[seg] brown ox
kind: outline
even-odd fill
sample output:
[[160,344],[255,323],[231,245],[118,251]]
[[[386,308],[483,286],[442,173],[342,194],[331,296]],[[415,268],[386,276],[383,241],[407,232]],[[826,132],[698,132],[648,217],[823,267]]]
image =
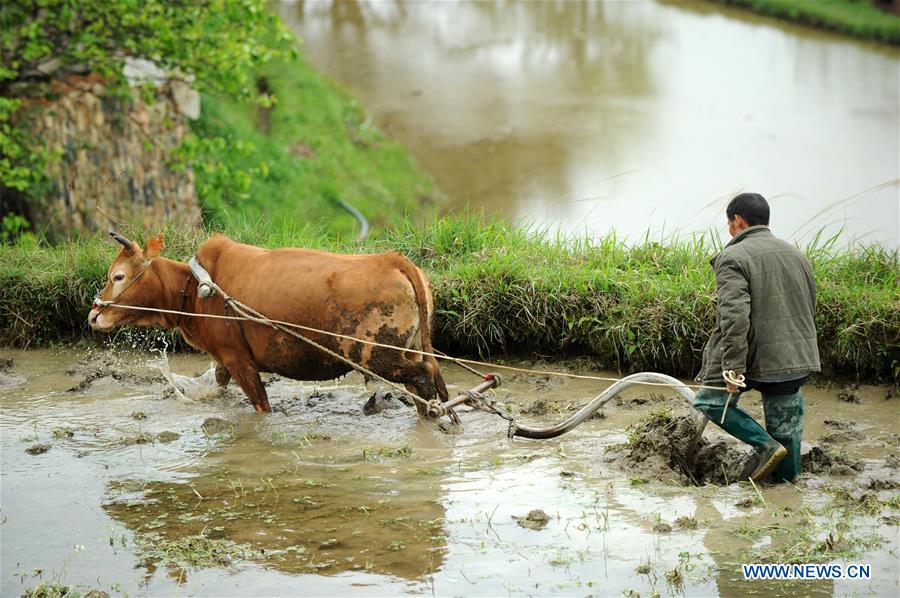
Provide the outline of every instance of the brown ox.
[[[270,318],[386,344],[432,352],[429,324],[433,308],[430,288],[424,273],[400,253],[345,255],[305,249],[267,250],[234,242],[219,234],[201,245],[196,256],[215,282],[231,296]],[[92,307],[88,321],[93,330],[108,331],[120,325],[156,325],[178,330],[190,345],[209,354],[219,365],[216,378],[222,386],[233,376],[258,412],[271,410],[259,372],[269,372],[300,380],[331,380],[349,372],[351,367],[296,338],[258,323],[124,309],[114,305]],[[123,246],[108,271],[108,281],[99,298],[124,305],[206,314],[226,315],[224,301],[218,294],[204,300],[197,295],[198,282],[191,274],[188,265],[159,256],[164,247],[163,234],[151,238],[143,249],[115,232],[110,234]],[[435,359],[306,331],[298,332],[391,381],[402,383],[421,398],[447,400],[447,391]]]

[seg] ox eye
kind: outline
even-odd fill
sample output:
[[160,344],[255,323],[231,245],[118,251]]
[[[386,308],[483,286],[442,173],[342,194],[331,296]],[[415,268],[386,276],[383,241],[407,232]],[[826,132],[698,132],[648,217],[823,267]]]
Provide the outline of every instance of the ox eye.
[[115,282],[120,282],[125,279],[125,274],[119,273],[114,275],[113,280]]

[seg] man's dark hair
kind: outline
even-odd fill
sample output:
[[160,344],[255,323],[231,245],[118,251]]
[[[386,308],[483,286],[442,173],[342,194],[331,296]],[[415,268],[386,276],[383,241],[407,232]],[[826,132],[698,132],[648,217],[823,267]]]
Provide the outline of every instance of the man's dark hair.
[[736,215],[742,216],[750,226],[761,225],[769,225],[770,210],[768,202],[760,195],[756,193],[742,193],[733,198],[726,208],[726,214],[729,221],[733,220]]

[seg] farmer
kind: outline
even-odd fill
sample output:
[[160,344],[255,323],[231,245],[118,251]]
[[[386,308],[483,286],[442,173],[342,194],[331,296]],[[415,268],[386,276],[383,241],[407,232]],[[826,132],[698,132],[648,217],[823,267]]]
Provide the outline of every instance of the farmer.
[[[710,262],[715,271],[717,295],[716,326],[703,352],[702,369],[696,381],[722,389],[701,388],[696,396],[694,407],[731,435],[753,447],[756,452],[740,478],[758,480],[774,471],[775,481],[792,481],[800,472],[800,446],[803,423],[803,400],[800,388],[807,381],[809,373],[820,370],[815,323],[816,288],[811,266],[803,254],[793,245],[775,237],[768,228],[770,209],[765,199],[757,193],[741,193],[731,200],[726,210],[731,241]],[[737,405],[741,392],[756,388],[762,396],[766,429]],[[746,388],[735,384],[744,375]]]

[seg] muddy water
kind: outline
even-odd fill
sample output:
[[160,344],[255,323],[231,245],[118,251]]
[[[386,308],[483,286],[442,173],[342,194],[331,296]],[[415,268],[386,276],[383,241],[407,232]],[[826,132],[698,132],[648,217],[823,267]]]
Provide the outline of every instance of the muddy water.
[[900,54],[897,50],[786,24],[706,2],[513,2],[396,2],[343,0],[282,3],[282,16],[305,41],[304,53],[314,65],[349,88],[383,130],[404,144],[449,197],[449,208],[483,207],[486,211],[571,232],[603,234],[612,229],[629,238],[717,229],[725,236],[723,209],[729,196],[739,190],[757,190],[773,200],[773,230],[782,237],[805,241],[822,227],[896,248],[900,242],[897,184],[868,193],[859,193],[900,177]]
[[[875,480],[888,487],[897,480],[897,399],[885,400],[888,388],[864,386],[854,392],[859,403],[837,401],[838,387],[808,389],[806,441],[818,442],[842,426],[851,438],[830,446],[863,465],[863,471],[802,476],[796,486],[760,488],[762,499],[747,485],[691,487],[655,480],[640,469],[623,470],[605,450],[628,440],[627,426],[649,411],[676,404],[676,400],[652,389],[634,390],[613,401],[604,414],[557,440],[507,442],[505,422],[477,412],[461,413],[465,432],[450,435],[417,420],[412,409],[392,404],[374,416],[361,414],[369,394],[354,375],[330,384],[305,384],[272,377],[267,384],[275,413],[263,417],[250,411],[239,390],[215,391],[205,358],[191,355],[159,356],[98,352],[4,351],[16,361],[0,381],[2,465],[0,491],[1,595],[16,595],[47,581],[134,595],[212,594],[227,595],[358,593],[368,595],[405,593],[449,595],[618,595],[625,591],[718,595],[793,590],[807,595],[898,594],[897,508],[884,507],[855,517],[831,544],[867,542],[849,562],[872,563],[871,581],[804,582],[790,586],[743,582],[739,567],[749,549],[764,547],[781,530],[821,523],[824,542],[835,487],[854,492]],[[497,394],[527,421],[550,422],[600,392],[595,383],[509,376]],[[542,509],[550,519],[530,530],[518,522],[534,509]],[[447,367],[444,375],[456,389],[471,384],[471,376]],[[875,493],[882,501],[897,500],[897,487]],[[25,450],[43,444],[50,449],[34,456]],[[758,415],[752,395],[742,402]],[[682,517],[693,517],[698,527],[686,526]]]

